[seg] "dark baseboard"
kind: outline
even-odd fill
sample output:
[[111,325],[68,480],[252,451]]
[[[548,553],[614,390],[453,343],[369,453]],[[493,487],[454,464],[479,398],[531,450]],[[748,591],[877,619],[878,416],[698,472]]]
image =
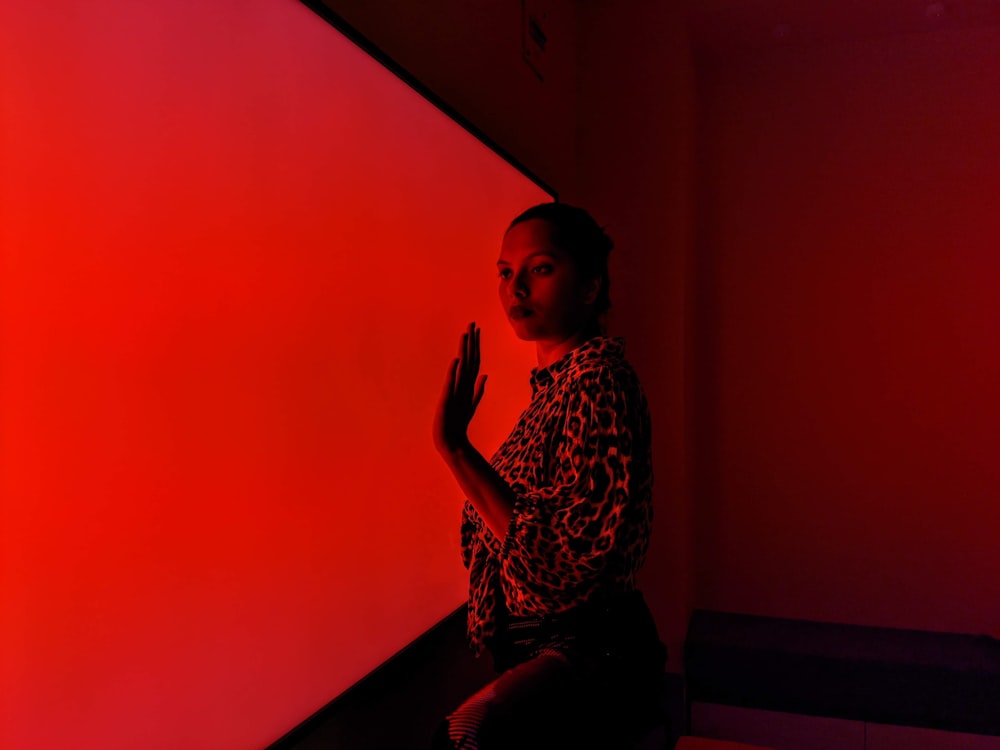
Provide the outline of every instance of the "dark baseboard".
[[270,746],[267,750],[331,750],[368,750],[405,749],[427,750],[432,735],[443,718],[473,692],[495,678],[490,657],[474,658],[466,645],[465,628],[466,610],[463,606],[340,696]]
[[688,700],[870,722],[1000,736],[1000,641],[983,636],[827,623],[698,610],[692,616],[684,648]]

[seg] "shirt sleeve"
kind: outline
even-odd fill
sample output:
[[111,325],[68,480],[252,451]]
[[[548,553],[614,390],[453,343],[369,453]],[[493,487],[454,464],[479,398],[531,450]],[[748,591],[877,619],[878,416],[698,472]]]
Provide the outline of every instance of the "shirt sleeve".
[[483,532],[483,522],[475,511],[470,502],[466,500],[464,504],[460,529],[461,549],[461,557],[463,565],[466,569],[470,568],[477,539]]
[[644,560],[651,524],[648,411],[636,379],[606,367],[583,373],[568,386],[563,421],[551,438],[548,469],[550,485],[517,493],[511,521],[501,549],[501,573],[508,596],[530,611],[555,611],[585,600],[596,587],[631,577]]

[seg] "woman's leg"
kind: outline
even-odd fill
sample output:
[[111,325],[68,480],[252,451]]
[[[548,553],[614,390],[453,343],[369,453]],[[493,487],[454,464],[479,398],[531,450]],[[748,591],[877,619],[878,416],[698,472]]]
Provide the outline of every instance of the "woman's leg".
[[[529,659],[503,672],[500,677],[467,699],[442,725],[436,739],[435,750],[530,750],[534,748],[577,750],[616,750],[620,747],[628,748],[659,719],[658,692],[661,683],[666,655],[652,618],[640,594],[636,593],[605,620],[594,620],[586,637],[553,638]],[[519,655],[501,652],[500,664]]]
[[616,737],[628,735],[628,728],[622,726],[628,711],[628,687],[611,683],[586,660],[579,661],[559,651],[547,649],[537,656],[504,672],[500,677],[473,695],[448,717],[436,737],[434,747],[452,750],[532,750],[540,748],[614,750]]

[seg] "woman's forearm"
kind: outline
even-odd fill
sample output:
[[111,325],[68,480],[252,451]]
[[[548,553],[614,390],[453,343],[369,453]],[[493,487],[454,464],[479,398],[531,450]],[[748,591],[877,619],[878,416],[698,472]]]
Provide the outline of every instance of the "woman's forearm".
[[513,510],[515,499],[515,494],[508,484],[470,442],[466,441],[440,452],[442,456],[464,493],[496,537],[502,542],[506,536]]

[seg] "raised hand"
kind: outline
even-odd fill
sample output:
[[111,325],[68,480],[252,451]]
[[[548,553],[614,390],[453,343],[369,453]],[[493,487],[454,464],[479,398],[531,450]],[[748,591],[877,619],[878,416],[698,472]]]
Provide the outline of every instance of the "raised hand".
[[483,395],[487,376],[479,375],[480,361],[480,331],[473,322],[461,337],[458,357],[453,360],[449,368],[435,418],[433,433],[436,448],[442,453],[454,451],[468,442],[468,426]]

